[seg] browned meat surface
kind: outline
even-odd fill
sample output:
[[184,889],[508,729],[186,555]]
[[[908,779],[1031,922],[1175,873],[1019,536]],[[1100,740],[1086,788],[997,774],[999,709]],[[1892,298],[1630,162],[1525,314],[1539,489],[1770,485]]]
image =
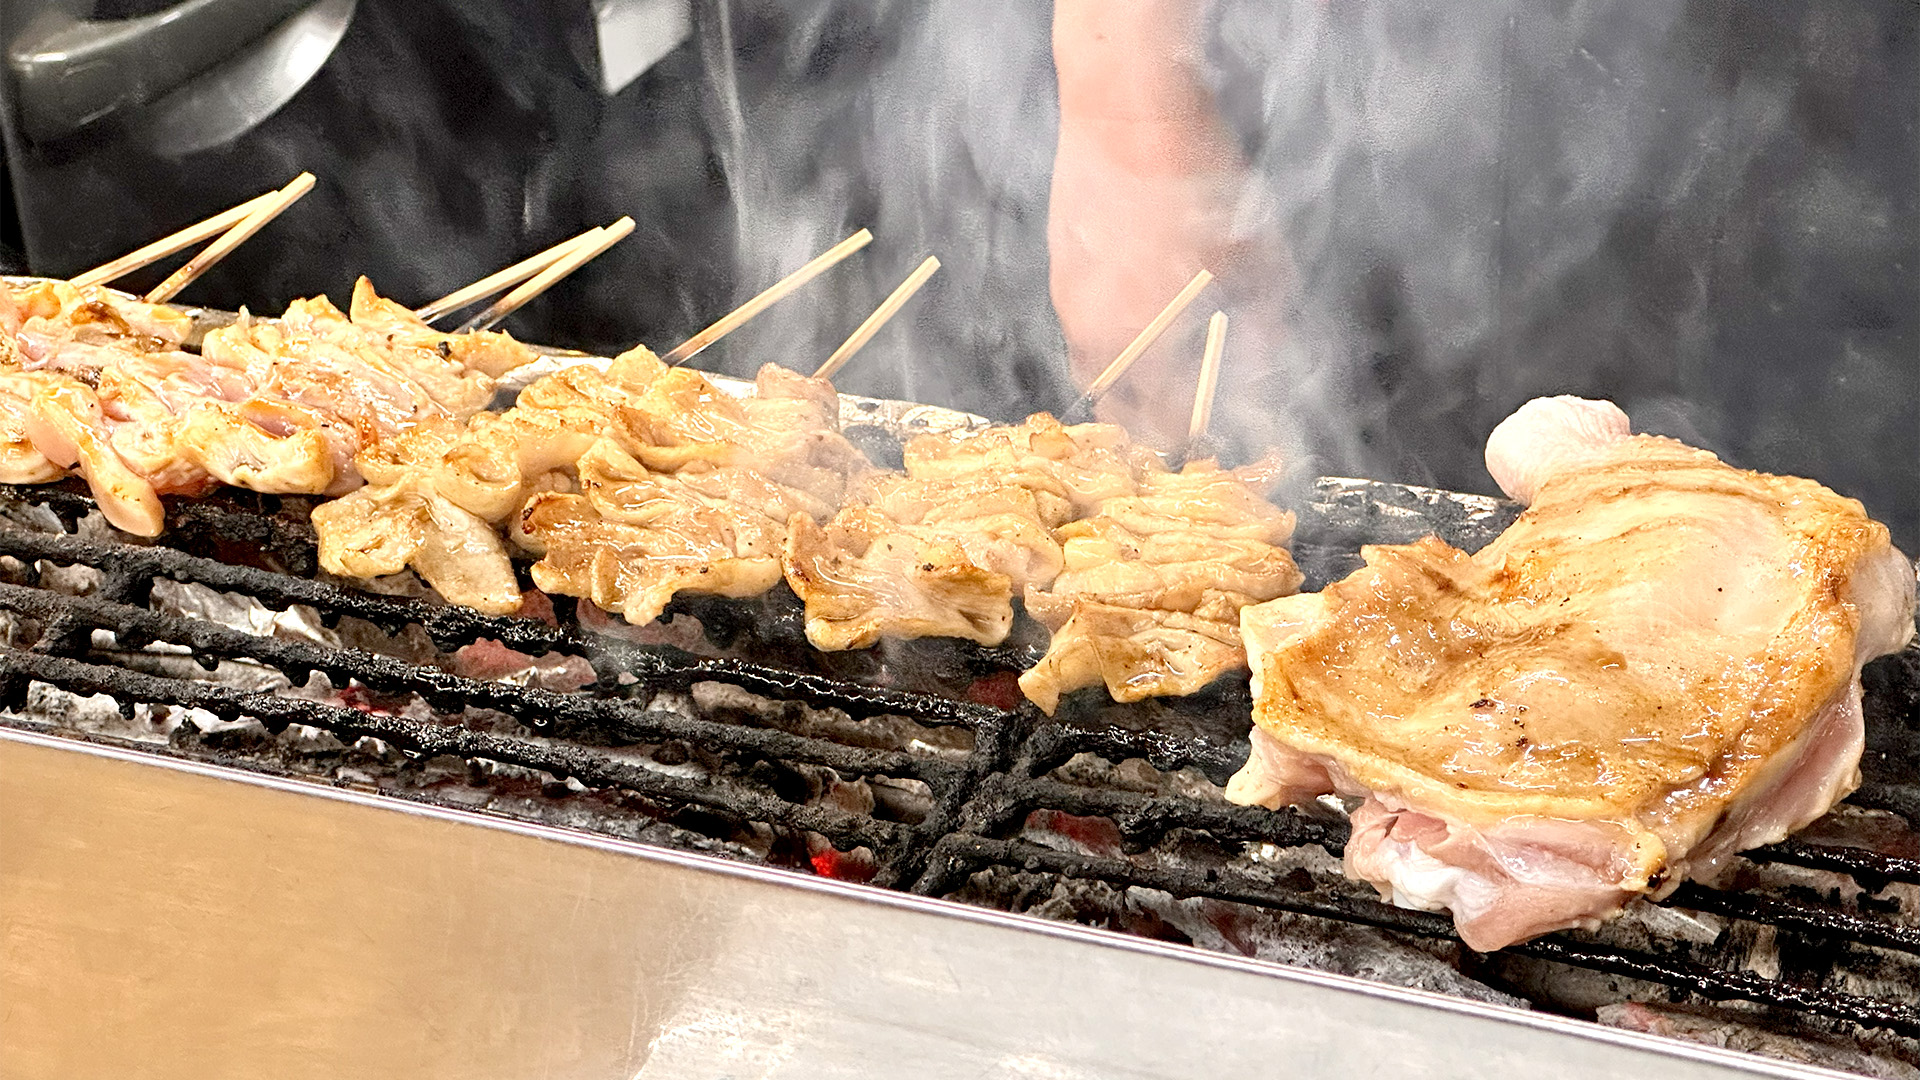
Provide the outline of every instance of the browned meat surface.
[[1865,660],[1900,647],[1913,631],[1914,570],[1860,505],[1807,480],[1744,472],[1669,439],[1627,435],[1625,417],[1606,403],[1559,399],[1534,402],[1497,429],[1487,448],[1491,472],[1532,507],[1498,540],[1472,557],[1431,538],[1409,546],[1365,548],[1366,567],[1323,591],[1245,608],[1241,622],[1254,663],[1256,751],[1229,790],[1229,799],[1278,807],[1332,792],[1359,799],[1346,868],[1402,906],[1451,911],[1467,944],[1487,950],[1557,928],[1594,925],[1640,895],[1660,896],[1688,877],[1711,878],[1736,851],[1779,840],[1821,815],[1856,784],[1863,739],[1858,671]]
[[87,479],[110,522],[127,531],[155,536],[162,526],[161,494],[202,492],[219,482],[271,493],[339,493],[360,483],[352,458],[361,447],[425,421],[463,419],[486,404],[495,390],[492,375],[533,359],[532,352],[501,334],[443,335],[411,319],[401,340],[400,319],[363,278],[356,287],[355,307],[379,312],[384,330],[356,324],[323,298],[295,302],[279,320],[242,319],[233,326],[210,332],[197,355],[184,349],[191,322],[179,312],[95,288],[77,290],[56,281],[5,292],[0,311],[8,346],[0,357],[0,473],[14,482],[45,482],[73,469]]
[[1054,632],[1046,657],[1019,680],[1024,693],[1050,715],[1066,693],[1103,683],[1116,701],[1189,694],[1223,674],[1247,667],[1238,622],[1241,607],[1292,593],[1303,579],[1285,546],[1292,533],[1293,516],[1276,508],[1261,494],[1277,473],[1274,462],[1241,470],[1223,470],[1211,461],[1189,463],[1181,472],[1143,471],[1135,492],[1102,500],[1095,516],[1061,526],[1054,533],[1063,543],[1064,569],[1048,588],[1027,588],[1026,610]]
[[[606,373],[582,364],[533,382],[505,414],[478,413],[464,424],[426,423],[374,446],[359,457],[370,486],[316,512],[324,566],[332,572],[371,577],[410,565],[425,575],[429,550],[409,531],[401,542],[384,541],[349,524],[405,511],[396,494],[427,492],[490,527],[507,529],[514,546],[537,556],[531,577],[546,592],[581,597],[637,623],[650,622],[679,591],[742,597],[761,594],[780,580],[788,519],[796,514],[830,517],[849,483],[862,477],[866,461],[838,432],[838,398],[827,384],[768,365],[749,398],[727,394],[694,370],[669,368],[642,347],[613,360]],[[505,545],[475,555],[492,563],[486,574],[428,580],[450,601],[500,612],[519,609],[518,590],[475,590],[472,583],[512,581],[510,553]],[[355,547],[379,548],[382,558],[356,557]]]
[[811,644],[826,651],[869,647],[885,637],[957,637],[991,645],[1004,641],[1012,622],[1010,578],[974,563],[960,543],[938,529],[917,529],[897,524],[869,507],[850,507],[822,528],[804,514],[790,519],[784,561],[787,581],[806,602],[806,632]]
[[1061,548],[1052,530],[1101,498],[1135,491],[1136,473],[1151,456],[1128,442],[1123,430],[1108,424],[1063,425],[1045,413],[1021,423],[973,433],[918,437],[905,447],[906,475],[872,476],[854,488],[851,504],[825,528],[795,534],[787,556],[787,582],[806,604],[808,637],[816,647],[831,650],[866,647],[884,638],[956,636],[991,645],[1004,641],[1013,621],[1012,599],[1018,591],[1047,586],[1065,565]]

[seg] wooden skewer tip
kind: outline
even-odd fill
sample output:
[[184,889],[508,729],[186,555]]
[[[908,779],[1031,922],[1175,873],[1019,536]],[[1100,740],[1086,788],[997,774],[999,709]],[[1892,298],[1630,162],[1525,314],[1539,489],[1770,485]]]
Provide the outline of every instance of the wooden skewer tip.
[[512,287],[539,273],[600,233],[602,228],[595,226],[503,269],[480,279],[415,310],[414,314],[420,319],[430,322],[448,313]]
[[147,294],[144,298],[147,303],[162,303],[170,299],[311,190],[316,183],[314,174],[303,172],[287,185],[260,203],[242,219]]
[[631,233],[635,227],[634,219],[624,216],[610,225],[590,230],[561,257],[454,331],[460,333],[489,329]]
[[1209,270],[1201,269],[1180,291],[1139,333],[1089,386],[1085,399],[1089,404],[1105,394],[1191,303],[1213,278]]
[[867,245],[873,238],[869,229],[863,228],[818,256],[670,351],[662,358],[670,366],[677,366],[697,354],[817,276]]
[[1189,449],[1202,438],[1210,425],[1211,414],[1216,397],[1220,365],[1228,322],[1225,312],[1217,311],[1210,317],[1189,431]]
[[930,255],[898,286],[880,304],[814,374],[813,378],[830,379],[909,301],[940,267],[938,258]]

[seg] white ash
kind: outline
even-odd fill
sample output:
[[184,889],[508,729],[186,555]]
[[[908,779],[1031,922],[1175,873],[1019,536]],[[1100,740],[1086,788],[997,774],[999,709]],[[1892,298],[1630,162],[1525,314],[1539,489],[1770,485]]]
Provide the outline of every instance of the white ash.
[[1186,767],[1174,772],[1164,772],[1156,769],[1143,759],[1129,758],[1117,763],[1096,754],[1082,751],[1048,774],[1052,779],[1081,786],[1113,788],[1158,796],[1175,796],[1206,803],[1224,803],[1224,789],[1212,783],[1198,769]]
[[103,576],[100,570],[83,565],[65,566],[41,560],[34,564],[39,587],[46,591],[62,595],[83,596],[89,595],[96,591]]
[[797,702],[768,699],[729,684],[713,682],[695,683],[690,696],[658,694],[653,705],[686,715],[772,728],[800,735],[823,738],[854,746],[923,753],[954,761],[963,761],[972,749],[972,732],[962,727],[923,725],[902,717],[887,715],[855,719],[839,708],[816,709]]
[[1748,1009],[1733,1007],[1707,1009],[1633,1002],[1602,1005],[1595,1014],[1600,1023],[1615,1027],[1862,1075],[1880,1080],[1920,1080],[1920,1070],[1908,1058],[1909,1050],[1885,1035],[1866,1034],[1840,1039],[1813,1033],[1794,1035],[1778,1033],[1776,1024]]
[[1528,1008],[1529,1003],[1464,976],[1454,966],[1452,946],[1422,947],[1385,931],[1207,899],[1178,899],[1158,890],[1136,887],[1127,889],[1127,901],[1156,915],[1185,934],[1197,947],[1263,960],[1353,976],[1394,985],[1449,994],[1485,1002]]
[[317,611],[304,605],[296,605],[285,611],[274,611],[252,597],[219,591],[202,585],[176,582],[169,579],[155,579],[151,594],[151,606],[158,612],[198,619],[262,637],[278,637],[303,640],[334,649],[342,648],[341,636],[324,626]]

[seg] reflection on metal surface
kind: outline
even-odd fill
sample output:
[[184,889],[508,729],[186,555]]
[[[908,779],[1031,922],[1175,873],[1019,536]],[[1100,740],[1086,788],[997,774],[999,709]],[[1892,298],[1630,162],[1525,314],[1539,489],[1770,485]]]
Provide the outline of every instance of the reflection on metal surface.
[[140,135],[157,155],[176,158],[234,141],[267,119],[294,97],[320,71],[346,33],[358,0],[322,0],[291,18],[254,45],[152,104],[139,124]]
[[61,5],[44,5],[15,41],[9,42],[7,61],[12,74],[19,125],[30,138],[43,141],[59,138],[110,113],[144,104],[226,61],[313,0],[185,0],[163,11],[134,19],[78,20]]
[[1506,1010],[661,851],[30,735],[0,732],[0,1076],[539,1077],[1111,1077],[1553,1075],[1560,1080],[1657,1074],[1664,1080],[1832,1075]]
[[599,52],[602,90],[610,96],[618,93],[688,39],[692,31],[691,0],[594,0],[593,9]]

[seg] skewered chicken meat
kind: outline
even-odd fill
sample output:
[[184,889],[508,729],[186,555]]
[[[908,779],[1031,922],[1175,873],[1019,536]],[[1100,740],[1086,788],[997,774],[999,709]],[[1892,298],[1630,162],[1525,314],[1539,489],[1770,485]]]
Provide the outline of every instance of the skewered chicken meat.
[[1779,840],[1818,817],[1856,785],[1863,742],[1860,665],[1900,646],[1913,635],[1914,570],[1860,505],[1811,481],[1746,472],[1669,439],[1629,435],[1625,416],[1608,403],[1562,398],[1532,402],[1498,427],[1486,447],[1490,472],[1530,509],[1487,549],[1470,556],[1435,540],[1362,549],[1367,566],[1324,590],[1244,609],[1241,624],[1253,657],[1256,706],[1253,756],[1229,787],[1230,800],[1278,807],[1334,792],[1357,800],[1346,868],[1401,906],[1451,911],[1465,943],[1489,950],[1556,928],[1594,926],[1637,896],[1661,897],[1685,878],[1711,879],[1737,851]]
[[0,472],[17,482],[45,482],[73,468],[86,477],[110,523],[139,535],[156,535],[163,525],[162,494],[202,492],[219,482],[271,493],[339,493],[360,483],[351,461],[361,446],[425,420],[463,418],[487,403],[495,387],[488,370],[504,371],[534,358],[531,351],[501,334],[441,335],[376,295],[363,277],[356,286],[354,306],[379,328],[356,325],[323,298],[295,302],[280,321],[248,318],[208,334],[198,355],[183,350],[192,324],[183,313],[100,290],[49,282],[5,294],[0,313],[10,351],[0,358]]
[[1222,674],[1247,666],[1238,623],[1241,607],[1292,593],[1303,579],[1285,547],[1292,533],[1293,516],[1274,507],[1260,493],[1275,480],[1277,461],[1230,472],[1204,460],[1190,463],[1181,472],[1143,471],[1136,493],[1101,500],[1099,513],[1055,530],[1064,545],[1065,570],[1046,588],[1027,588],[1026,610],[1054,633],[1046,656],[1019,679],[1023,692],[1050,716],[1066,693],[1104,683],[1111,697],[1121,702],[1193,693]]
[[814,647],[829,650],[863,648],[887,637],[957,636],[992,646],[1004,640],[1013,622],[1012,598],[1017,590],[1047,586],[1065,563],[1052,529],[1080,509],[1135,490],[1135,474],[1148,452],[1130,445],[1123,430],[1107,424],[1064,425],[1043,412],[1022,423],[969,434],[920,436],[905,446],[906,476],[871,480],[827,526],[791,521],[786,556],[787,582],[806,604],[807,635]]
[[582,597],[638,623],[652,621],[679,591],[742,597],[763,593],[782,577],[780,558],[790,516],[829,516],[867,462],[837,431],[839,397],[825,384],[768,364],[749,398],[727,394],[696,371],[669,368],[643,347],[615,359],[605,374],[582,364],[533,382],[506,414],[478,414],[464,425],[423,424],[360,455],[369,487],[314,511],[322,564],[330,572],[369,577],[413,566],[448,600],[495,614],[516,611],[522,602],[505,545],[468,548],[471,557],[488,563],[486,571],[457,575],[439,553],[477,527],[507,526],[516,546],[540,556],[531,575],[543,591]]

